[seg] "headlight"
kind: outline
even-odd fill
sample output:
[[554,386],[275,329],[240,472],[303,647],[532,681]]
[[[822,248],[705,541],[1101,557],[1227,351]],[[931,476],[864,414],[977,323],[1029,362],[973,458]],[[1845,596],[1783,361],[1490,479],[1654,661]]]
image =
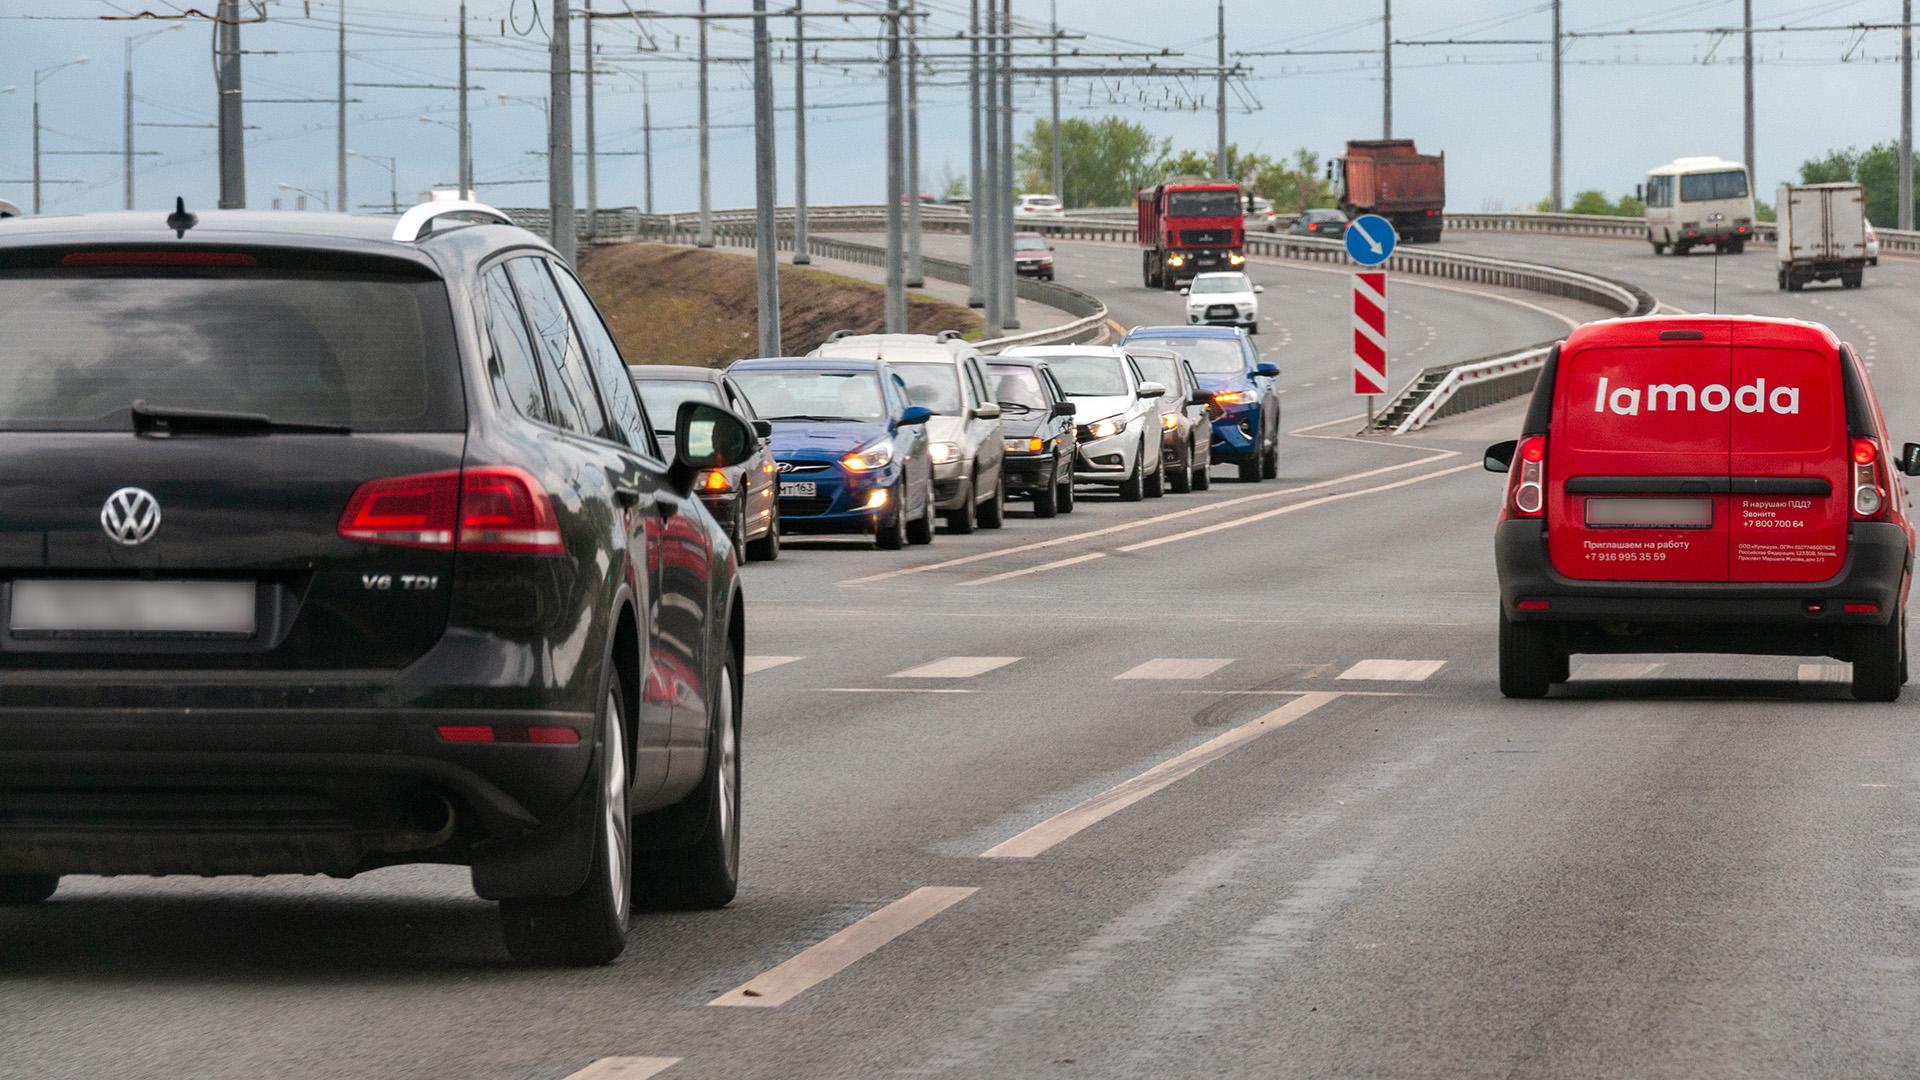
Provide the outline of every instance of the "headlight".
[[1242,254],[1235,252],[1228,254],[1227,260],[1230,266],[1240,266],[1246,262],[1246,257]]
[[1088,425],[1088,435],[1095,439],[1107,438],[1120,434],[1126,427],[1124,417],[1118,416],[1113,416],[1096,421]]
[[1180,267],[1184,265],[1185,261],[1184,257],[1178,253],[1174,253],[1169,255],[1167,262],[1169,266],[1176,267]]
[[1256,399],[1253,391],[1225,391],[1214,394],[1215,403],[1225,405],[1248,403]]
[[956,460],[960,455],[960,448],[958,444],[950,442],[933,442],[930,447],[930,456],[932,461],[937,464],[943,464]]
[[1164,431],[1173,431],[1178,429],[1180,418],[1178,414],[1170,413],[1163,413],[1161,419],[1162,426]]
[[848,454],[841,459],[841,464],[852,472],[864,472],[883,468],[892,462],[894,455],[891,441],[879,441]]
[[1004,440],[1005,452],[1016,453],[1037,453],[1045,451],[1050,446],[1050,441],[1037,438],[1008,438]]

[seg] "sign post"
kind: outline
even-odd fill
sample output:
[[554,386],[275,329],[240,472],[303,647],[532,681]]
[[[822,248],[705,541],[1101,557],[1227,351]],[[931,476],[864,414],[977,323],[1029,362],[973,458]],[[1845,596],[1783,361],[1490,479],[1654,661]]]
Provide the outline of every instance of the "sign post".
[[[1352,274],[1352,357],[1355,394],[1366,396],[1368,423],[1372,423],[1375,413],[1375,395],[1387,393],[1388,344],[1387,303],[1387,275],[1385,271],[1368,269]],[[1358,266],[1368,268],[1380,266],[1391,256],[1397,244],[1397,234],[1388,220],[1378,215],[1368,214],[1355,219],[1345,231],[1344,240],[1350,259]]]

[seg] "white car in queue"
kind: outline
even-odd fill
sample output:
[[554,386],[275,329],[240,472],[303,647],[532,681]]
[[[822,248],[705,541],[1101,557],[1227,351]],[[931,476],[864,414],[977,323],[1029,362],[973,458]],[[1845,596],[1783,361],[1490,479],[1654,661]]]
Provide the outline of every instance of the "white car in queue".
[[1259,306],[1257,295],[1264,292],[1264,287],[1251,282],[1247,274],[1237,271],[1199,273],[1179,291],[1187,297],[1186,308],[1189,325],[1234,325],[1242,327],[1250,334],[1258,332]]
[[1162,460],[1162,400],[1169,390],[1162,384],[1147,380],[1123,347],[1079,345],[1075,346],[1027,346],[1006,350],[1004,355],[1043,358],[1068,399],[1075,403],[1078,446],[1074,470],[1075,483],[1117,485],[1122,502],[1161,497],[1166,491],[1166,475]]

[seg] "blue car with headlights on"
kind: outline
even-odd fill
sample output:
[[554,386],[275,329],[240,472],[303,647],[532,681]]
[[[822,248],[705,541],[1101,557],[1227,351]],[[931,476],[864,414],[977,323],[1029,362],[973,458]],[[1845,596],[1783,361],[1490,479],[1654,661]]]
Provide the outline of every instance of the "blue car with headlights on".
[[821,358],[768,358],[737,361],[728,372],[760,418],[773,426],[770,443],[779,478],[779,517],[785,533],[865,533],[885,550],[933,541],[936,510],[927,429],[930,410],[910,403],[904,381],[885,362]]
[[1136,327],[1127,332],[1122,345],[1150,345],[1175,351],[1187,359],[1201,387],[1212,399],[1214,408],[1212,456],[1213,463],[1236,463],[1241,481],[1251,482],[1278,477],[1281,413],[1278,365],[1262,361],[1249,335],[1241,328],[1175,325]]

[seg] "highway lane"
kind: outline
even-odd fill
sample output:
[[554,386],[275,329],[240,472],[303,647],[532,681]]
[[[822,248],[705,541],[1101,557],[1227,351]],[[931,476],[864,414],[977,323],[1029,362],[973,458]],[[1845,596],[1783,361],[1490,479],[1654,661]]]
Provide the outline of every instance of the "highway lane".
[[[457,871],[385,870],[354,882],[81,881],[41,912],[0,912],[0,1077],[95,1075],[560,1078],[607,1056],[681,1058],[664,1077],[1131,1076],[1910,1076],[1920,1071],[1916,750],[1910,706],[1857,706],[1819,665],[1710,657],[1577,667],[1577,684],[1548,703],[1506,703],[1494,691],[1490,522],[1501,481],[1478,470],[1478,449],[1517,426],[1517,404],[1452,419],[1409,441],[1350,440],[1352,397],[1330,387],[1291,387],[1284,480],[1132,505],[1092,496],[1070,517],[1032,521],[895,555],[816,540],[751,569],[744,891],[728,912],[641,915],[622,963],[589,973],[514,969]],[[1260,337],[1287,369],[1344,372],[1344,283],[1331,274],[1260,268],[1298,349]],[[853,953],[875,943],[869,917],[926,888],[976,889],[776,1008],[708,1007],[795,956],[806,979],[826,971],[810,948],[838,933]],[[1509,304],[1403,290],[1449,354],[1473,355],[1552,334]],[[1178,318],[1175,296],[1099,284],[1121,323]],[[1032,857],[981,857],[1051,826],[1053,844]]]

